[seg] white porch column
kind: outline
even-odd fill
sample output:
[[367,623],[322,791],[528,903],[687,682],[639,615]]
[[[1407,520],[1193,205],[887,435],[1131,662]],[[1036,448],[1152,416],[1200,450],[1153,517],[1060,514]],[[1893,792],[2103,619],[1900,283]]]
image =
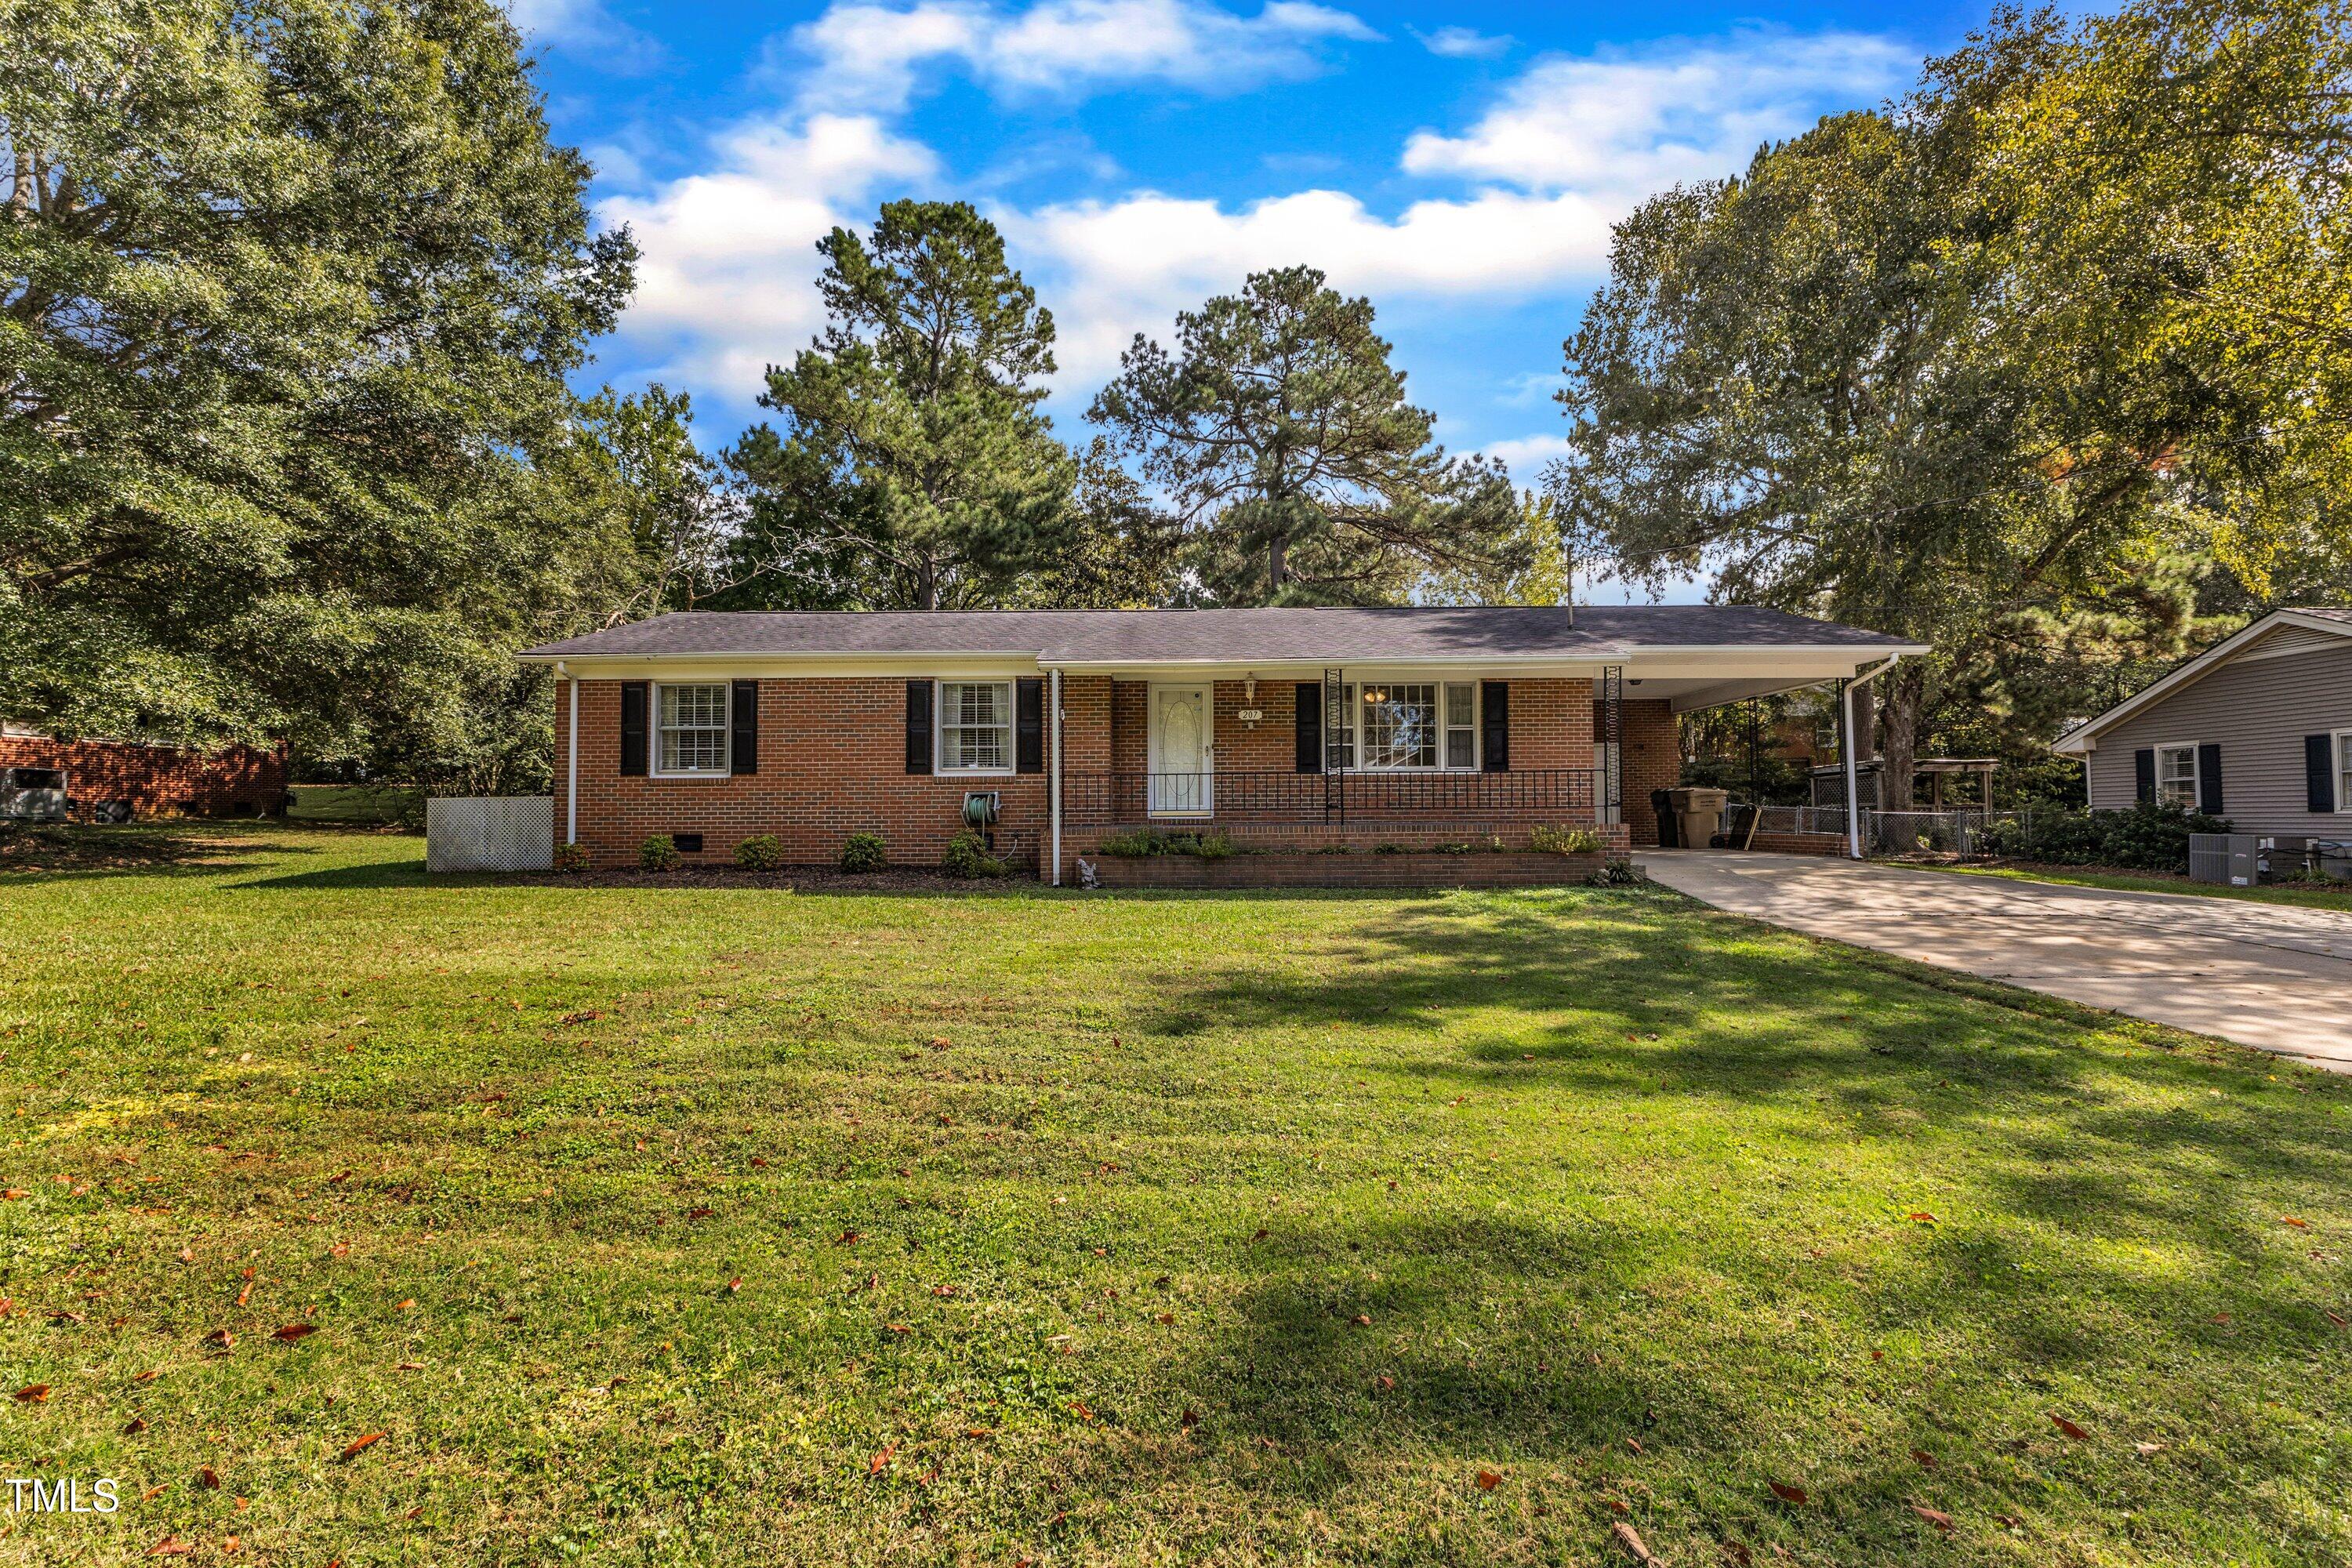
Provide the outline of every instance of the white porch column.
[[1062,673],[1058,668],[1050,671],[1050,741],[1049,805],[1052,865],[1051,886],[1062,885],[1062,740],[1063,732]]
[[569,728],[566,791],[566,845],[577,843],[577,816],[580,721],[579,714],[579,681],[564,664],[559,663],[557,671],[565,679],[569,690]]

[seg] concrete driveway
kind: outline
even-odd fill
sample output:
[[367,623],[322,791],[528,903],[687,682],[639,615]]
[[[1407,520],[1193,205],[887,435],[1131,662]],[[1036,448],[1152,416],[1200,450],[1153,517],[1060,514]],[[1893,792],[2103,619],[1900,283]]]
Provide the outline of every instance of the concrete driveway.
[[1655,881],[1719,908],[1815,936],[1836,940],[2303,1058],[2333,1071],[2352,1072],[2352,913],[2195,896],[2114,891],[1948,874],[1815,857],[1715,851],[1645,851],[1636,858]]

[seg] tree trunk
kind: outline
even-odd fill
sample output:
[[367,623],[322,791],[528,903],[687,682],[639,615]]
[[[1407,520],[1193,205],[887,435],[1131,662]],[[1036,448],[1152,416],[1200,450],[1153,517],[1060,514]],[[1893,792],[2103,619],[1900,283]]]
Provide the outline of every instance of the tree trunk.
[[1277,533],[1269,545],[1269,583],[1267,603],[1272,604],[1277,601],[1283,586],[1286,572],[1286,539]]
[[939,606],[939,573],[936,560],[928,554],[919,559],[916,573],[917,607],[923,611],[936,611]]
[[1924,663],[1914,658],[1897,666],[1882,679],[1888,690],[1884,709],[1885,739],[1881,799],[1883,809],[1904,812],[1912,808],[1919,726],[1924,716],[1927,670]]

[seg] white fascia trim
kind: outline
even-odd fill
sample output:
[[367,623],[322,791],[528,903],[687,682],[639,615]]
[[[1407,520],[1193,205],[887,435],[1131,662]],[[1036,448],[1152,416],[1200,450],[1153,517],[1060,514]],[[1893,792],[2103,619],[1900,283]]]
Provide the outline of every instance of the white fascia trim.
[[2305,615],[2291,609],[2273,612],[2188,661],[2116,705],[2063,734],[2052,743],[2053,752],[2071,755],[2088,755],[2098,734],[2134,713],[2212,671],[2230,659],[2257,637],[2283,624],[2352,639],[2352,626],[2326,617]]

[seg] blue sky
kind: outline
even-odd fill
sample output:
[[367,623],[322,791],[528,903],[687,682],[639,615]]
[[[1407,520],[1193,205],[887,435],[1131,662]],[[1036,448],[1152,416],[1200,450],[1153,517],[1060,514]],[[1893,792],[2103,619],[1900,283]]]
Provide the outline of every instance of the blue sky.
[[1269,266],[1307,261],[1374,301],[1416,401],[1436,412],[1448,446],[1500,455],[1527,484],[1557,442],[1559,345],[1605,268],[1608,224],[1654,189],[1737,171],[1760,142],[1802,130],[1821,113],[1876,103],[1909,84],[1923,53],[1949,47],[1984,18],[1976,5],[1806,4],[1759,13],[1702,4],[1621,6],[1405,5],[1204,0],[838,0],[825,5],[661,5],[637,0],[512,0],[535,49],[556,132],[595,162],[598,221],[631,224],[645,251],[636,301],[584,379],[630,388],[655,378],[694,394],[704,445],[722,446],[752,419],[763,366],[803,346],[818,324],[814,242],[835,223],[866,224],[881,201],[902,195],[969,198],[994,219],[1061,329],[1054,414],[1066,438],[1083,440],[1083,410],[1135,331],[1167,338],[1175,311]]

